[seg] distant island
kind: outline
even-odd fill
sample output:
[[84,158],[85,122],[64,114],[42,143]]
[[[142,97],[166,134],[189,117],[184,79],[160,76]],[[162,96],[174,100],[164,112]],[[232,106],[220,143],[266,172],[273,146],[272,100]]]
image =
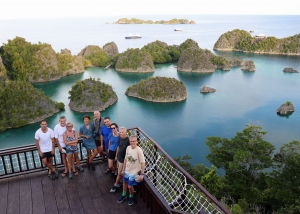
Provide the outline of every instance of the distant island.
[[276,38],[272,36],[267,37],[264,35],[259,34],[254,37],[248,32],[243,30],[235,29],[235,30],[227,32],[221,35],[215,44],[213,49],[220,51],[229,51],[248,52],[258,54],[269,54],[292,55],[300,55],[300,34],[296,34],[296,35],[280,39]]
[[128,87],[125,93],[126,95],[139,98],[147,101],[156,102],[175,102],[184,100],[188,97],[187,96],[186,88],[183,82],[178,80],[174,78],[160,77],[156,76],[158,77],[152,78],[149,77],[147,80],[142,80],[138,83]]
[[196,22],[191,20],[190,22],[188,19],[177,19],[175,18],[171,20],[158,20],[160,21],[145,20],[134,18],[129,19],[127,18],[122,18],[117,21],[112,23],[115,24],[196,24]]

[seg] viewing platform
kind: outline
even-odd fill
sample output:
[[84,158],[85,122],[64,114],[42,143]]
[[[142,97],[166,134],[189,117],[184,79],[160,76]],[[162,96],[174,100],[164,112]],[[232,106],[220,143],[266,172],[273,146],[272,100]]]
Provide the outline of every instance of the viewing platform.
[[[138,137],[138,142],[144,153],[146,161],[146,167],[144,181],[138,184],[134,197],[135,201],[133,205],[129,207],[127,199],[120,204],[116,201],[120,197],[122,190],[121,186],[116,193],[110,193],[110,188],[114,185],[110,174],[104,174],[107,167],[100,163],[99,157],[96,158],[96,171],[90,170],[84,165],[84,172],[78,174],[71,179],[67,176],[62,179],[61,174],[57,179],[53,180],[48,178],[46,169],[42,164],[35,145],[30,145],[0,150],[0,213],[14,214],[23,213],[98,213],[153,213],[157,214],[172,213],[209,213],[216,214],[231,213],[181,167],[156,143],[144,132],[139,128],[128,129],[128,136],[135,135]],[[55,155],[53,162],[60,172],[59,175],[63,172],[60,153],[56,147]],[[86,150],[82,146],[80,140],[79,147],[79,155],[82,163],[86,163]]]

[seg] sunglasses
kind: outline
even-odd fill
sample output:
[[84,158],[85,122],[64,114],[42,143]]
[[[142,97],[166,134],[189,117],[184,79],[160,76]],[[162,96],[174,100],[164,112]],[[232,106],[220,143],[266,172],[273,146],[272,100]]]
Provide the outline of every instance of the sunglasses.
[[111,127],[111,129],[116,129],[116,127]]

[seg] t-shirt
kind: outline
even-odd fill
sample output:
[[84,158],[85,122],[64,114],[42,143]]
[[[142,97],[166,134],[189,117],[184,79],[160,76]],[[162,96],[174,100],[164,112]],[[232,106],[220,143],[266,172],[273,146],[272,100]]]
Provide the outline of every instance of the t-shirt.
[[100,118],[100,121],[95,118],[93,119],[94,127],[94,133],[97,133],[98,134],[95,139],[96,140],[100,140],[100,135],[102,127],[104,124],[104,120],[101,116]]
[[103,139],[105,148],[108,149],[108,144],[109,140],[108,137],[111,132],[112,132],[111,128],[106,126],[107,125],[103,125],[101,129],[101,133],[99,134],[103,135]]
[[117,159],[120,163],[123,163],[124,161],[125,156],[127,147],[130,146],[129,138],[127,137],[123,139],[120,136],[119,141],[119,146],[118,144],[119,149]]
[[116,151],[119,143],[119,137],[120,139],[119,135],[116,137],[114,136],[112,132],[111,132],[108,137],[108,138],[110,142],[110,146],[109,150],[112,151]]
[[63,135],[66,131],[67,130],[66,125],[63,127],[59,124],[57,124],[54,129],[54,137],[58,139],[58,141],[61,147],[66,147],[66,146],[63,139]]
[[126,166],[125,171],[130,174],[136,175],[141,169],[141,163],[145,162],[144,154],[143,153],[142,149],[138,146],[134,149],[131,148],[131,146],[128,146],[126,150],[126,157],[125,155],[126,161]]
[[52,129],[50,128],[49,127],[46,133],[44,133],[41,129],[41,128],[37,130],[35,134],[35,139],[39,140],[39,144],[41,152],[43,152],[43,153],[52,151],[52,138],[54,138],[54,133]]

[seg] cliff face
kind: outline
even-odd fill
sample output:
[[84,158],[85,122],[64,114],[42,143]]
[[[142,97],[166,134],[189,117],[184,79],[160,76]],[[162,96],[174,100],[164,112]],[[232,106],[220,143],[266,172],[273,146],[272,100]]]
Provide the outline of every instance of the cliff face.
[[108,55],[106,56],[112,56],[118,54],[119,54],[118,48],[116,44],[114,42],[110,42],[110,43],[105,44],[103,47],[104,52]]
[[108,107],[116,102],[118,98],[116,94],[113,90],[111,86],[100,81],[90,78],[91,79],[86,79],[82,81],[78,81],[72,88],[69,92],[70,96],[70,101],[69,105],[72,110],[80,112],[92,112],[97,110],[102,111]]
[[150,54],[146,52],[139,49],[128,49],[128,50],[122,53],[118,59],[115,68],[117,71],[128,72],[154,72],[154,65]]
[[255,65],[253,61],[246,61],[243,65],[241,69],[242,70],[247,71],[254,72],[256,69]]
[[94,45],[90,45],[81,50],[81,52],[77,55],[87,59],[87,66],[92,66],[103,67],[107,66],[110,62],[110,61],[106,53],[103,49],[98,46]]
[[210,60],[214,55],[208,50],[192,48],[183,51],[180,56],[178,63],[177,69],[178,71],[191,72],[214,72],[216,66],[212,64]]
[[283,115],[284,115],[294,112],[294,107],[292,103],[287,102],[287,103],[281,105],[276,111],[278,114]]
[[300,55],[300,34],[296,34],[296,35],[280,39],[273,37],[252,37],[251,34],[246,31],[242,30],[235,29],[235,30],[227,32],[221,35],[217,41],[214,46],[214,50],[225,51],[235,51],[248,52],[260,54],[271,54],[292,55]]
[[183,82],[179,81],[174,78],[160,77],[157,77],[153,78],[149,78],[146,80],[142,80],[138,83],[134,85],[128,87],[125,93],[126,95],[136,97],[147,101],[158,102],[173,102],[185,100],[187,96],[186,88]]

